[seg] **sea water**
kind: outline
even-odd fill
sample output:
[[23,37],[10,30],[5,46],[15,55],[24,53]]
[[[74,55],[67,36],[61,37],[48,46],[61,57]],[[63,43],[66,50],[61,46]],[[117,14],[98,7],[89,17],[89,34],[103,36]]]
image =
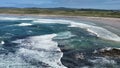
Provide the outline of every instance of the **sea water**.
[[[0,68],[101,68],[99,67],[106,68],[110,68],[108,67],[114,68],[118,68],[120,65],[120,63],[114,59],[107,58],[99,56],[94,56],[91,54],[95,51],[93,50],[100,49],[106,47],[120,47],[120,37],[116,34],[100,26],[93,23],[93,24],[86,23],[86,22],[70,20],[55,18],[57,19],[51,18],[37,18],[29,17],[31,18],[21,17],[6,17],[8,16],[2,17],[1,15],[0,20]],[[85,58],[85,60],[76,60],[76,58],[74,58],[74,54],[78,54],[76,53],[84,54]]]

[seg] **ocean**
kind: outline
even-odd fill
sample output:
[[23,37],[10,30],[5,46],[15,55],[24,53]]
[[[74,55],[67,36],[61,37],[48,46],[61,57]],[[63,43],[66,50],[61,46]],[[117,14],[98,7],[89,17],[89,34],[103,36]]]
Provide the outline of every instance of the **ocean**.
[[92,22],[76,20],[61,18],[51,18],[33,17],[7,16],[0,16],[0,68],[119,68],[120,64],[120,60],[119,58],[107,57],[102,55],[96,54],[94,54],[94,52],[100,49],[105,48],[120,48],[120,37],[116,34],[97,24]]

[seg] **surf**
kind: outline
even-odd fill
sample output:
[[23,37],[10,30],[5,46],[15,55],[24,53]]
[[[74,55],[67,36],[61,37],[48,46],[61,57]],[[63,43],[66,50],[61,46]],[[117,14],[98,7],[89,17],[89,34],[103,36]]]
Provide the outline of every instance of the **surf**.
[[63,57],[63,54],[60,49],[57,45],[58,45],[57,42],[52,41],[52,38],[56,36],[56,34],[47,34],[49,35],[34,36],[24,39],[20,39],[12,42],[15,43],[19,44],[20,49],[18,50],[17,54],[23,58],[24,59],[25,57],[25,61],[32,64],[33,62],[37,64],[40,62],[46,65],[42,65],[42,64],[38,66],[44,66],[42,67],[46,66],[56,68],[66,68],[63,64],[62,66],[61,60],[60,62],[62,55]]
[[94,34],[98,37],[104,39],[113,41],[120,42],[120,37],[116,34],[102,27],[90,24],[89,24],[82,22],[70,20],[58,19],[47,19],[43,18],[45,19],[40,18],[42,19],[38,18],[25,18],[13,17],[9,18],[11,17],[0,17],[0,20],[32,20],[32,22],[30,23],[22,23],[15,26],[29,26],[33,25],[37,23],[42,24],[51,24],[49,23],[58,24],[68,24],[69,26],[67,27],[75,27],[85,29],[87,29],[85,30]]
[[73,21],[67,20],[51,19],[40,19],[32,22],[37,23],[52,23],[65,24],[69,24],[68,28],[69,27],[74,27],[86,29],[86,31],[93,33],[97,35],[97,37],[108,40],[120,42],[120,37],[114,33],[102,27],[101,27],[94,25],[87,24],[80,22]]

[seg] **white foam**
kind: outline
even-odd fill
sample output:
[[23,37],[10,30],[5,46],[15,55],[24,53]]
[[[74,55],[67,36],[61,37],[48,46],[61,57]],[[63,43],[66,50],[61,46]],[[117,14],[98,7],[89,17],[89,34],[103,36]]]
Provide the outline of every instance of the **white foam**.
[[50,19],[41,19],[33,21],[35,23],[54,23],[65,24],[69,24],[70,26],[68,27],[76,27],[85,29],[90,32],[96,34],[98,37],[109,40],[116,41],[120,42],[120,37],[117,35],[111,32],[104,28],[98,26],[87,24],[81,22],[77,22],[68,20],[64,20]]
[[4,45],[6,43],[3,41],[1,41],[0,44]]
[[24,61],[23,60],[20,56],[19,58],[19,55],[11,53],[6,54],[8,55],[4,54],[0,54],[0,62],[1,60],[0,64],[0,68],[10,68],[8,67],[15,68],[37,68],[35,66],[31,65],[28,63],[27,63]]
[[15,25],[19,26],[31,26],[33,24],[29,23],[22,23],[18,24]]
[[60,60],[63,55],[63,54],[60,49],[57,45],[58,45],[57,42],[52,41],[52,38],[56,36],[56,34],[50,34],[48,35],[35,36],[24,39],[20,39],[20,40],[13,41],[14,43],[18,43],[20,44],[19,46],[21,47],[17,53],[21,56],[26,57],[28,57],[25,59],[29,62],[33,62],[32,60],[36,60],[34,62],[36,61],[37,62],[42,62],[46,64],[51,67],[56,68],[67,68],[63,65],[62,64]]
[[80,67],[83,68],[89,68],[89,66],[82,66],[84,67]]
[[32,22],[39,23],[48,23],[46,24],[50,23],[54,23],[63,24],[69,24],[70,22],[66,20],[62,20],[54,19],[37,19],[39,20],[35,20]]
[[69,31],[65,31],[67,32],[62,32],[58,33],[56,37],[53,39],[68,39],[75,36],[76,35],[74,35]]
[[0,17],[0,20],[20,20],[18,18],[10,17],[12,18],[8,17]]
[[34,18],[25,18],[13,17],[0,17],[0,20],[12,20],[10,21],[19,20],[34,20]]
[[[30,18],[25,18],[11,17],[12,18],[8,17],[0,17],[0,20],[33,20],[33,23],[52,23],[65,24],[69,24],[71,28],[72,27],[76,27],[85,29],[90,32],[95,34],[99,37],[107,40],[117,41],[120,42],[120,37],[117,35],[111,32],[104,28],[97,26],[93,25],[80,22],[78,22],[67,20],[53,19],[44,19]],[[18,25],[21,26],[28,26],[33,24],[29,24],[23,23]]]
[[92,33],[96,34],[97,36],[98,37],[109,40],[115,41],[119,41],[120,43],[120,37],[117,35],[111,32],[104,28],[97,26],[90,25],[81,23],[74,23],[69,27],[76,27],[83,28]]
[[106,47],[99,50],[102,52],[106,51],[110,51],[114,49],[119,50],[120,50],[120,48],[114,48],[110,47]]
[[118,63],[114,61],[116,60],[109,59],[104,57],[96,57],[96,59],[88,60],[94,64],[93,68],[107,68],[112,65],[113,66],[115,66],[112,68],[116,68],[118,65],[116,64]]
[[117,63],[113,60],[112,60],[102,57],[98,57],[94,60],[89,60],[94,63],[107,64],[112,64],[110,63],[114,64]]

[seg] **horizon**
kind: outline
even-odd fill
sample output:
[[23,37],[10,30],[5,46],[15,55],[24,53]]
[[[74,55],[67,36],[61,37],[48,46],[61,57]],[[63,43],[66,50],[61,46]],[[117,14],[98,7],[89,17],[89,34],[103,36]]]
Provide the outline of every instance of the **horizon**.
[[120,1],[118,0],[114,1],[116,0],[105,0],[107,1],[101,0],[102,1],[98,0],[91,0],[93,1],[89,0],[83,0],[85,1],[81,0],[68,0],[70,1],[64,0],[39,0],[41,1],[37,0],[20,0],[22,1],[9,0],[5,1],[7,0],[4,0],[0,2],[0,7],[8,7],[23,8],[33,8],[31,7],[38,8],[56,8],[63,7],[68,8],[83,9],[100,9],[115,10],[120,10],[120,6],[119,8],[120,4]]
[[120,9],[104,9],[92,8],[75,8],[63,7],[52,7],[48,8],[50,7],[46,8],[36,7],[0,7],[1,8],[11,9],[11,8],[15,9],[13,8],[18,9],[33,9],[31,8],[36,9],[65,9],[78,10],[107,10],[105,11],[109,10],[107,11],[112,10],[110,11],[114,10],[112,11],[116,10],[114,11],[120,11]]

